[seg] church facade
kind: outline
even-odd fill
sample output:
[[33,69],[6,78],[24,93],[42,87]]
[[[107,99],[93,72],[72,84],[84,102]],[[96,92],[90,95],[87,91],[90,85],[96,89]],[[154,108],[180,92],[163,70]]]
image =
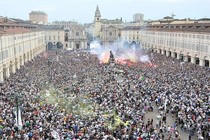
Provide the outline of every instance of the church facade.
[[72,25],[74,26],[70,26],[72,27],[70,28],[65,29],[65,35],[66,45],[66,49],[87,49],[87,35],[85,31],[85,28],[83,26],[77,25]]
[[107,46],[114,45],[118,39],[119,40],[121,37],[121,30],[123,27],[123,23],[122,18],[118,19],[110,20],[101,18],[101,14],[98,5],[95,12],[94,21],[94,36],[93,34],[94,39],[99,41],[103,46]]
[[54,24],[52,25],[57,25],[63,27],[64,29],[64,35],[65,33],[64,37],[65,43],[64,48],[67,49],[73,50],[78,49],[87,49],[87,43],[88,39],[87,38],[87,34],[85,30],[85,27],[82,25],[76,22],[68,21],[69,22],[60,21],[62,22],[57,21],[52,23]]

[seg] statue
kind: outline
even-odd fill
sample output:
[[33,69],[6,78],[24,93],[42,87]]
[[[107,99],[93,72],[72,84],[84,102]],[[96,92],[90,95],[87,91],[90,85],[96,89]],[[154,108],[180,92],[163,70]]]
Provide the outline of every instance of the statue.
[[113,54],[111,50],[110,53],[109,62],[108,60],[109,64],[111,63],[115,63],[115,59]]

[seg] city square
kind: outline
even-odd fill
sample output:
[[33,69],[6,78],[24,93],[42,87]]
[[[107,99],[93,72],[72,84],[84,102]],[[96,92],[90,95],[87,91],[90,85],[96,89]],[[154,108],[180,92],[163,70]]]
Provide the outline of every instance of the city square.
[[29,21],[20,19],[0,16],[0,109],[0,139],[5,140],[206,140],[210,139],[210,58],[210,18],[190,19],[176,19],[174,14],[159,20],[145,20],[142,13],[133,14],[133,21],[129,22],[124,21],[122,17],[114,19],[103,19],[99,4],[94,7],[93,22],[82,24],[75,21],[55,21],[49,23],[47,13],[40,11],[30,11],[29,16]]

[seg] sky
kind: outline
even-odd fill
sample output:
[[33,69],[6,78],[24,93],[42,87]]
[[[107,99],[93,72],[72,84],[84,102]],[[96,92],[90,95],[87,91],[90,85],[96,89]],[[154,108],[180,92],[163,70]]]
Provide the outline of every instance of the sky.
[[174,17],[179,19],[188,18],[196,19],[203,18],[210,18],[210,0],[0,0],[0,16],[4,16],[26,20],[30,19],[29,18],[29,13],[32,11],[42,11],[47,13],[49,22],[56,21],[76,21],[80,23],[89,23],[93,22],[95,10],[98,4],[101,14],[102,18],[112,19],[121,18],[121,16],[123,20],[128,22],[133,20],[133,14],[140,13],[144,14],[144,19],[148,20],[149,19],[153,20],[160,19],[166,16],[170,16],[173,12],[176,16]]

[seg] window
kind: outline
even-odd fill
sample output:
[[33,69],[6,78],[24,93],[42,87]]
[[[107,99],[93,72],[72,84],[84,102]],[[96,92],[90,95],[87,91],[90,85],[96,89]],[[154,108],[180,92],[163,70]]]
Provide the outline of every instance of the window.
[[14,54],[16,54],[16,48],[14,48]]
[[208,52],[208,46],[205,46],[205,51],[203,52]]
[[197,45],[196,49],[198,52],[199,48],[199,45]]
[[79,36],[79,32],[76,32],[76,36]]

